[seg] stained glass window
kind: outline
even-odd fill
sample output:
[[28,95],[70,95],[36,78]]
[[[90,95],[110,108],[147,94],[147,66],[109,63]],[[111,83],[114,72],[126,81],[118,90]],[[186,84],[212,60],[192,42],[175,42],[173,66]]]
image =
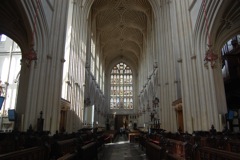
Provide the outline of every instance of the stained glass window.
[[132,77],[132,72],[131,68],[127,65],[122,62],[113,67],[113,68],[111,72],[111,94],[110,105],[110,109],[133,109],[133,86],[132,81],[133,75]]

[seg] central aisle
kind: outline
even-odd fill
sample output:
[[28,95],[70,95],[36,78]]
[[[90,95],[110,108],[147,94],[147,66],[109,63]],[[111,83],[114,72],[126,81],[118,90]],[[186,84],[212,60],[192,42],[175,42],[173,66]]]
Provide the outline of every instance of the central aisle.
[[145,153],[140,148],[138,145],[138,143],[130,143],[128,140],[126,135],[118,135],[113,143],[106,144],[103,150],[99,155],[99,160],[148,160]]

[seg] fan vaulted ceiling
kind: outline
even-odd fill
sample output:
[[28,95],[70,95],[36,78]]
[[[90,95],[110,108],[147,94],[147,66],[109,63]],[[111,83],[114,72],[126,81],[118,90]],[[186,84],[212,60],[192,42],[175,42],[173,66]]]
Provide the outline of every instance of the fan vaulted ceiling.
[[133,65],[138,66],[139,56],[144,53],[144,47],[146,44],[147,32],[150,27],[151,21],[151,7],[148,0],[95,0],[95,1],[92,7],[92,32],[96,34],[96,38],[100,44],[99,48],[104,56],[104,59],[106,63],[106,66],[115,59],[124,58],[132,63]]

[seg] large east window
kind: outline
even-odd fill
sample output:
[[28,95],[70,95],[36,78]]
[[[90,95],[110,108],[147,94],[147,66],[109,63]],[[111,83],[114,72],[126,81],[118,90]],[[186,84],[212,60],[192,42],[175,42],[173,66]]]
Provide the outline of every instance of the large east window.
[[113,67],[113,68],[111,72],[111,88],[110,109],[133,109],[133,85],[132,81],[133,77],[131,68],[127,65],[126,64],[122,62]]

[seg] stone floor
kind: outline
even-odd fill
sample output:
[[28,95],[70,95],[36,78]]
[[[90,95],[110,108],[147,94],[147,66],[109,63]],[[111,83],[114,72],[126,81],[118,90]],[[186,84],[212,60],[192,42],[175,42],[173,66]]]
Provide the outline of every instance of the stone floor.
[[105,145],[101,151],[100,151],[98,156],[98,160],[148,160],[144,151],[142,151],[137,142],[131,142],[131,143],[127,140],[127,136],[125,135],[118,135],[113,143],[105,144]]

